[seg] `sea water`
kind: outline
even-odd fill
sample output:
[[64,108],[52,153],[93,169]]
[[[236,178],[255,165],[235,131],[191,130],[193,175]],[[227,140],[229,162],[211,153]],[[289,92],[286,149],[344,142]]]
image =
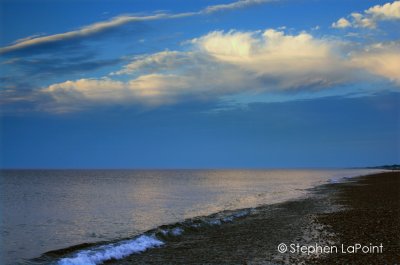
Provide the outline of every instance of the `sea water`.
[[[161,247],[164,243],[157,234],[179,235],[185,231],[182,227],[173,226],[168,229],[159,229],[163,225],[184,222],[186,226],[218,225],[225,222],[230,222],[249,213],[248,209],[267,204],[277,203],[306,196],[310,188],[329,182],[339,182],[351,177],[372,173],[377,170],[362,169],[306,170],[300,170],[4,170],[0,172],[0,225],[1,229],[0,256],[1,264],[30,264],[30,260],[46,252],[86,243],[102,242],[95,246],[76,251],[69,256],[49,262],[52,264],[100,264],[110,259],[119,259],[155,247]],[[195,219],[202,216],[207,218]]]

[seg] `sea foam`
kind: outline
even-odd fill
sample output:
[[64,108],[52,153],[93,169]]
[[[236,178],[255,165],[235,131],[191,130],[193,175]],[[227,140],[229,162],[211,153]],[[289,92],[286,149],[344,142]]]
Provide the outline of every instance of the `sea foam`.
[[150,248],[159,247],[165,243],[153,236],[142,235],[134,239],[125,241],[118,243],[106,245],[90,250],[86,250],[78,252],[73,257],[61,259],[57,264],[60,265],[95,265],[103,263],[105,261],[113,259],[121,259],[130,255],[144,251]]
[[[92,249],[78,251],[73,257],[63,258],[57,262],[57,265],[97,265],[112,259],[121,259],[133,254],[142,252],[146,250],[164,245],[165,243],[156,237],[155,234],[150,235],[146,234],[143,234],[133,239],[121,241],[121,242],[103,245]],[[218,215],[211,217],[200,218],[202,219],[201,223],[196,223],[192,220],[188,220],[183,223],[179,223],[178,226],[165,229],[157,229],[164,236],[181,236],[185,231],[182,227],[188,227],[199,228],[210,225],[221,225],[224,223],[231,222],[236,219],[249,215],[251,213],[250,209],[245,209],[243,210],[238,210],[226,215],[220,216]]]

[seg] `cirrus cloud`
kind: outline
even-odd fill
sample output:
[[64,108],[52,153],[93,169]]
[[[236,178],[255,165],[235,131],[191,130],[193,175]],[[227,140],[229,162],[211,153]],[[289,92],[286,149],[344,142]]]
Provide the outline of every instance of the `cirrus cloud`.
[[0,54],[5,54],[16,51],[22,50],[27,48],[34,47],[41,45],[76,39],[80,39],[92,36],[101,32],[121,26],[128,23],[135,22],[153,20],[165,18],[166,14],[156,14],[158,15],[140,17],[132,16],[121,16],[110,19],[112,20],[99,22],[80,28],[80,29],[63,33],[46,36],[38,37],[28,37],[27,39],[18,41],[12,45],[0,48]]
[[35,35],[20,39],[8,46],[0,47],[0,55],[23,50],[34,47],[63,42],[71,40],[80,40],[94,36],[105,31],[114,29],[130,23],[148,21],[166,19],[175,19],[200,15],[209,14],[221,11],[242,8],[261,3],[271,2],[273,0],[240,0],[227,4],[215,5],[209,6],[199,11],[174,14],[167,14],[163,13],[146,16],[136,16],[126,15],[118,16],[106,21],[97,22],[83,27],[79,29],[57,34],[45,36]]

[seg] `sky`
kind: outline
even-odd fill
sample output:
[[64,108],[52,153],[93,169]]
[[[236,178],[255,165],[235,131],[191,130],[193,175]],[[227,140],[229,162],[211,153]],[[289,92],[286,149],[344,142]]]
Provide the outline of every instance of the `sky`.
[[156,0],[147,1],[117,0],[0,0],[0,168],[293,168],[316,167],[358,167],[400,163],[400,1],[356,0],[205,0],[198,1]]

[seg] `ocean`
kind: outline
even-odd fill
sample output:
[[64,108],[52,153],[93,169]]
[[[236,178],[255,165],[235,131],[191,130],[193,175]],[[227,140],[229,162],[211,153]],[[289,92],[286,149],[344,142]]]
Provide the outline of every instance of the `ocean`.
[[1,170],[0,175],[0,225],[1,229],[0,256],[1,264],[7,265],[20,264],[48,264],[71,265],[79,264],[92,265],[125,258],[153,248],[163,248],[171,237],[178,237],[190,230],[195,229],[199,234],[205,228],[234,222],[238,219],[251,215],[256,208],[265,205],[271,205],[308,196],[310,188],[330,182],[340,182],[352,177],[369,174],[378,171],[367,169],[333,169],[329,170],[311,169],[291,170]]

